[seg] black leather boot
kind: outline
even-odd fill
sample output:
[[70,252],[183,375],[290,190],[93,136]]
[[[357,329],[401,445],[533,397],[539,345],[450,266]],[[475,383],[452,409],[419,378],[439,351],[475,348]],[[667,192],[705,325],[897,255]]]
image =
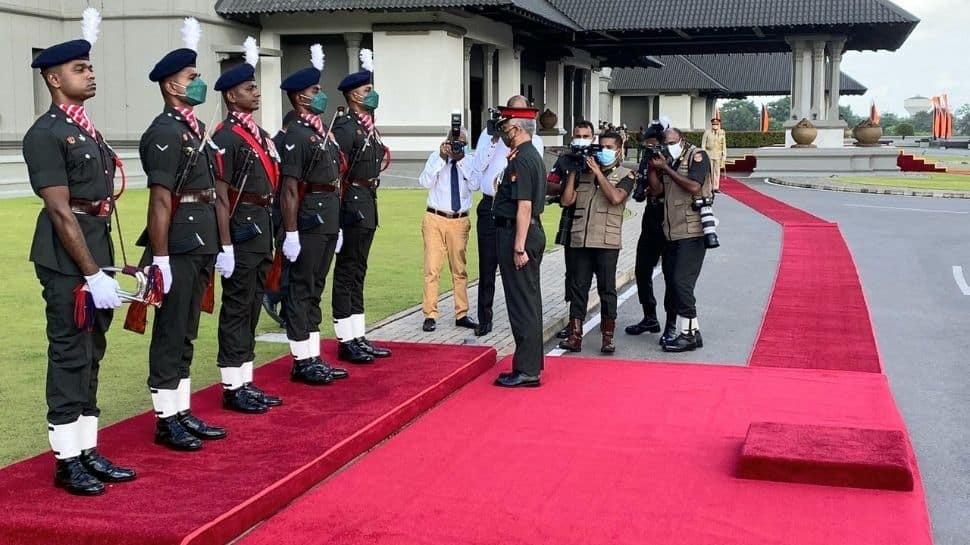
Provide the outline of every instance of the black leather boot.
[[104,494],[105,488],[103,482],[93,475],[89,471],[82,463],[79,456],[65,459],[56,460],[55,476],[54,483],[56,487],[62,488],[73,495],[90,496]]
[[318,365],[314,365],[313,358],[305,358],[307,359],[295,360],[291,373],[291,381],[314,386],[330,384],[334,378],[326,369]]
[[355,339],[348,341],[338,343],[338,360],[348,362],[354,364],[370,364],[374,362],[374,356],[367,353],[360,347]]
[[656,313],[655,309],[644,306],[644,318],[638,323],[625,327],[625,333],[632,335],[640,335],[647,332],[654,333],[658,333],[661,331],[661,327],[656,317]]
[[673,341],[678,335],[676,324],[676,318],[670,319],[672,318],[668,317],[664,329],[664,331],[658,343],[659,345],[663,346],[663,345]]
[[174,450],[193,451],[198,450],[202,448],[202,441],[190,434],[180,421],[178,415],[174,415],[166,418],[158,418],[156,422],[156,427],[154,439],[155,443]]
[[136,478],[136,473],[133,469],[116,466],[109,460],[100,454],[95,448],[81,452],[80,461],[88,472],[102,482],[110,482],[114,483],[131,481]]
[[360,337],[354,340],[362,351],[370,355],[375,358],[383,358],[390,357],[392,354],[391,350],[384,348],[377,347],[372,344],[364,337]]
[[223,428],[215,426],[211,426],[192,414],[190,410],[186,410],[177,414],[179,420],[182,425],[189,433],[202,440],[215,440],[225,438],[228,432]]
[[570,327],[567,321],[567,325],[556,333],[556,337],[560,339],[568,339],[570,334]]
[[268,394],[250,382],[243,384],[243,389],[247,389],[261,402],[269,407],[279,406],[283,404],[282,398],[278,396]]
[[582,348],[582,338],[583,334],[582,327],[583,323],[581,319],[570,319],[568,327],[569,331],[568,339],[562,341],[558,344],[558,348],[572,352],[580,352]]
[[326,361],[319,357],[313,357],[311,359],[314,365],[322,367],[334,379],[345,379],[349,377],[349,374],[347,370],[343,368],[333,367],[329,365]]
[[252,391],[243,386],[234,390],[223,390],[223,408],[237,412],[251,414],[261,414],[268,411],[268,406],[260,400],[258,396]]
[[685,318],[681,317],[677,319],[682,322],[678,336],[673,340],[662,345],[664,352],[683,352],[695,350],[703,345],[697,325],[697,318]]

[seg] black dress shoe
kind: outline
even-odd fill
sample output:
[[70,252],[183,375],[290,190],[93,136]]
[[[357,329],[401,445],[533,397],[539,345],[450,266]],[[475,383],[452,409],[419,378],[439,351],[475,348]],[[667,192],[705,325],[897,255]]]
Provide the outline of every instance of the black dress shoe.
[[666,343],[662,346],[663,351],[666,352],[678,353],[696,350],[702,346],[702,342],[698,342],[699,336],[696,331],[692,333],[682,333],[676,337],[673,341]]
[[431,318],[426,318],[423,323],[422,330],[426,332],[431,332],[436,330],[436,321]]
[[211,426],[192,414],[190,410],[186,410],[177,414],[179,420],[182,425],[189,433],[202,440],[216,440],[226,438],[227,432],[223,427]]
[[136,473],[133,469],[120,467],[116,466],[109,460],[93,449],[81,452],[80,461],[88,472],[102,482],[110,482],[114,483],[131,481],[136,478]]
[[191,451],[202,449],[202,441],[190,433],[183,425],[179,419],[178,415],[174,415],[169,417],[157,419],[154,438],[154,442],[174,450]]
[[391,350],[384,348],[377,347],[372,344],[364,337],[360,337],[355,339],[361,350],[375,358],[383,358],[390,357],[392,354]]
[[456,327],[462,327],[472,329],[477,329],[478,324],[467,316],[465,316],[455,322]]
[[644,317],[639,323],[628,326],[624,329],[626,333],[632,335],[640,335],[647,332],[654,333],[659,333],[661,330],[661,326],[655,317]]
[[556,338],[563,339],[567,339],[569,336],[570,331],[570,327],[568,325],[556,333]]
[[82,463],[79,457],[73,457],[68,459],[56,460],[55,476],[54,483],[56,487],[62,488],[73,495],[90,496],[104,494],[105,488],[103,482],[93,475],[89,471]]
[[675,340],[679,334],[677,329],[676,324],[671,324],[667,323],[665,327],[664,331],[658,342],[659,346],[663,346]]
[[334,379],[332,375],[326,369],[319,365],[315,365],[312,358],[307,358],[300,360],[295,360],[294,365],[291,371],[291,381],[314,386],[330,384]]
[[363,350],[355,340],[338,343],[338,360],[348,362],[354,364],[370,364],[374,362],[374,357]]
[[250,382],[243,384],[243,389],[247,389],[261,402],[269,407],[275,407],[283,404],[282,398],[278,396],[268,394]]
[[539,375],[533,376],[521,372],[515,371],[510,374],[504,376],[500,375],[496,380],[494,384],[497,386],[509,388],[528,387],[539,387],[541,383]]
[[479,324],[475,331],[475,336],[482,336],[486,335],[491,332],[493,328],[493,323],[489,322]]
[[285,323],[279,314],[276,309],[276,305],[270,299],[269,295],[264,294],[262,301],[262,305],[268,316],[282,328],[285,327]]
[[260,400],[258,396],[252,391],[244,387],[241,387],[235,390],[223,390],[223,408],[237,412],[251,414],[261,414],[268,412],[268,406]]
[[321,367],[334,379],[345,379],[349,377],[349,374],[347,370],[342,368],[333,367],[319,357],[312,357],[312,364]]

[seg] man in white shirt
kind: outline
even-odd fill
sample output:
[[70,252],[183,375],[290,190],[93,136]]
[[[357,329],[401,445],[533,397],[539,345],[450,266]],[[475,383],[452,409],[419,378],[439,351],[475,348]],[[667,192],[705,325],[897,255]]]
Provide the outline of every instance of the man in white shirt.
[[[495,190],[508,163],[507,157],[510,152],[509,148],[502,142],[499,131],[489,135],[487,127],[479,137],[473,159],[474,163],[472,175],[476,178],[476,187],[480,187],[483,197],[476,209],[479,258],[478,313],[479,325],[475,332],[476,336],[487,335],[492,329],[492,311],[498,262],[496,251],[496,230],[492,208]],[[507,107],[529,107],[528,98],[517,94],[507,101]],[[534,134],[531,141],[542,157],[544,152],[544,144],[539,134]]]
[[421,224],[425,250],[423,312],[425,318],[422,329],[429,332],[435,330],[438,313],[437,301],[440,274],[446,256],[452,274],[454,293],[456,326],[477,329],[478,324],[467,316],[469,307],[467,285],[466,251],[470,229],[469,213],[472,205],[472,192],[478,188],[481,178],[473,175],[473,159],[465,156],[468,141],[467,132],[462,130],[457,141],[450,134],[437,151],[432,152],[419,179],[420,184],[429,190],[426,213]]

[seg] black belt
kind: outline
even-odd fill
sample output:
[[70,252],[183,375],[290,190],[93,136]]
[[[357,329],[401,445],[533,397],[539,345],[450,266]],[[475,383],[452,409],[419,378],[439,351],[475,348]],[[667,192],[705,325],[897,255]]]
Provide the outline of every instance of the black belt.
[[94,201],[83,199],[70,198],[69,202],[71,210],[76,214],[87,215],[101,217],[105,217],[109,216],[112,209],[111,205],[112,197],[107,198]]
[[318,184],[314,183],[308,183],[307,186],[306,193],[311,194],[316,194],[333,192],[337,191],[337,187],[336,182],[331,183],[322,183]]
[[205,189],[203,190],[184,190],[179,196],[179,203],[202,203],[209,204],[215,202],[216,198],[215,189]]
[[[497,217],[494,218],[496,227],[515,227],[517,222],[515,218],[508,218],[495,216]],[[530,219],[530,225],[537,225],[542,226],[538,219],[534,217]]]
[[245,204],[260,207],[267,207],[271,206],[273,202],[273,198],[272,194],[266,194],[266,195],[251,193],[242,193],[238,198],[238,204]]
[[427,207],[427,212],[440,216],[451,219],[455,219],[464,218],[469,216],[469,212],[452,212],[442,211],[431,207]]
[[370,189],[377,189],[381,183],[379,178],[368,179],[358,178],[351,178],[349,181],[351,185],[362,187]]

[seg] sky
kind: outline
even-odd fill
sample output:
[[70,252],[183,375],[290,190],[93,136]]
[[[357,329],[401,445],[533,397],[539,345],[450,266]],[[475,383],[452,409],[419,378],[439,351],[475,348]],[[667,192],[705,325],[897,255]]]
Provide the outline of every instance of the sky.
[[[890,0],[922,20],[898,51],[863,52],[849,51],[843,55],[842,70],[868,88],[867,95],[841,97],[841,105],[850,105],[856,114],[866,113],[873,100],[880,112],[894,112],[902,116],[908,115],[903,106],[904,99],[917,95],[929,97],[948,93],[951,106],[955,111],[960,105],[970,103],[970,0]],[[758,103],[773,100],[777,96],[754,100]]]

